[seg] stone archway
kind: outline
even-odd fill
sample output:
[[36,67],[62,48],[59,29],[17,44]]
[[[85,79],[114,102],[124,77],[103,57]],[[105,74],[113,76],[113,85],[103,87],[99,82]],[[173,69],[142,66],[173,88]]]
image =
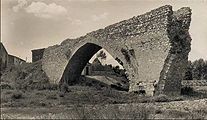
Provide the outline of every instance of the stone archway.
[[76,81],[80,76],[82,71],[88,62],[92,57],[93,55],[99,51],[102,47],[99,46],[95,44],[91,43],[87,43],[85,44],[78,49],[72,56],[69,61],[65,69],[61,79],[61,82],[66,82],[68,84],[72,84],[76,82]]
[[[126,70],[130,83],[129,92],[139,90],[139,83],[144,83],[146,91],[150,94],[153,82],[157,80],[156,94],[162,94],[173,95],[180,94],[181,83],[185,70],[186,65],[187,67],[188,54],[190,50],[190,45],[191,39],[188,31],[191,20],[191,9],[187,7],[182,8],[176,11],[172,11],[172,6],[166,5],[136,17],[131,18],[95,31],[94,31],[76,39],[68,39],[64,41],[59,45],[52,46],[45,49],[42,61],[42,67],[44,71],[48,76],[51,82],[56,83],[61,83],[64,81],[69,81],[73,82],[79,74],[81,70],[92,55],[102,47],[108,51],[112,56],[122,62],[123,66]],[[83,59],[77,59],[78,58],[85,58]]]
[[67,65],[64,71],[60,81],[60,84],[64,82],[68,84],[68,85],[72,85],[76,83],[77,80],[78,82],[79,77],[80,77],[83,70],[91,58],[101,49],[102,49],[102,47],[96,44],[92,43],[84,43],[86,44],[82,45],[75,50],[75,51],[71,56],[70,60],[69,60]]

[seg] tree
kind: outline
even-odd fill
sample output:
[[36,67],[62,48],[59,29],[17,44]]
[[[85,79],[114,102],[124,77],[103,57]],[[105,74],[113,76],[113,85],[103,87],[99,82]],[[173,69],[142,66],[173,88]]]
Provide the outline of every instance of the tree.
[[204,74],[204,79],[207,80],[207,61],[206,59],[205,64],[203,69],[205,70],[203,70]]
[[207,80],[207,61],[202,60],[204,59],[198,59],[200,60],[196,60],[193,62],[189,61],[187,66],[186,71],[184,78],[186,80]]
[[118,74],[120,74],[120,70],[119,66],[114,66],[116,67],[113,67],[114,72]]
[[101,59],[101,64],[102,62],[102,60],[106,60],[107,57],[105,52],[102,50],[96,55],[96,57]]
[[192,73],[193,66],[192,65],[191,61],[188,61],[188,63],[185,74],[184,79],[185,80],[193,80]]
[[193,79],[198,80],[204,79],[205,75],[206,77],[205,65],[205,61],[203,59],[199,59],[199,60],[194,61],[192,64],[193,67],[192,72]]

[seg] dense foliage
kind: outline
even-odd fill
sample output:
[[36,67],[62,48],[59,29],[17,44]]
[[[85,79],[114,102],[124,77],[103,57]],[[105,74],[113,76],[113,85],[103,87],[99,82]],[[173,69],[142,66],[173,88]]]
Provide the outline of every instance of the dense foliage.
[[193,61],[195,62],[188,61],[188,65],[186,71],[184,79],[187,80],[207,80],[207,60],[200,59],[198,60]]

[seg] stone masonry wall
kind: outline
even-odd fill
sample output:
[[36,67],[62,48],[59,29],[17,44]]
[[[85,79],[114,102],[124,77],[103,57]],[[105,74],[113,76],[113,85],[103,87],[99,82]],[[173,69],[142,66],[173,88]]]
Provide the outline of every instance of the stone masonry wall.
[[[172,6],[166,5],[142,15],[126,20],[120,22],[87,34],[86,35],[76,39],[68,39],[64,41],[59,45],[57,45],[46,48],[43,57],[43,69],[53,83],[60,83],[60,85],[64,83],[68,84],[77,80],[80,74],[81,69],[85,66],[92,55],[102,48],[106,49],[114,58],[117,58],[121,61],[130,81],[130,87],[129,91],[138,91],[141,83],[149,96],[152,95],[154,89],[153,84],[154,82],[158,82],[158,87],[156,88],[157,94],[167,94],[173,92],[179,93],[182,76],[183,71],[190,47],[190,37],[187,32],[189,27],[190,18],[189,13],[189,8],[183,8],[173,13]],[[178,85],[178,87],[173,87],[172,91],[169,87]],[[180,49],[180,53],[176,52],[178,47]],[[177,76],[171,76],[172,73],[176,73]]]
[[183,80],[182,82],[182,86],[187,86],[194,87],[207,86],[207,80]]
[[187,7],[183,7],[177,11],[175,11],[171,17],[168,34],[170,39],[171,48],[168,54],[168,56],[166,60],[165,59],[165,64],[161,73],[161,74],[158,87],[157,88],[158,94],[164,94],[168,93],[175,94],[179,94],[180,92],[181,86],[181,82],[184,76],[185,72],[185,68],[187,67],[188,57],[188,53],[189,53],[191,49],[190,47],[191,43],[190,44],[191,40],[189,33],[188,32],[190,24],[191,18],[191,9]]

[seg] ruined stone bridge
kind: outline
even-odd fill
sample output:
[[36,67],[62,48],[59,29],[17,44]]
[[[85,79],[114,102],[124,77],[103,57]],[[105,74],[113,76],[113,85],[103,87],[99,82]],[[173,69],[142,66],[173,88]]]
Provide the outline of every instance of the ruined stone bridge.
[[129,91],[138,91],[140,82],[145,84],[147,94],[151,94],[152,82],[157,81],[158,83],[156,89],[156,94],[160,94],[175,95],[180,93],[182,79],[187,65],[188,55],[190,51],[190,45],[191,39],[188,31],[191,20],[191,9],[187,7],[184,7],[176,11],[172,11],[172,6],[166,5],[139,16],[134,17],[106,27],[89,33],[76,39],[68,39],[64,41],[59,45],[52,46],[45,49],[42,61],[42,67],[49,78],[51,82],[61,84],[66,83],[70,85],[78,79],[84,67],[94,54],[102,48],[106,49],[113,57],[118,59],[123,66],[130,81]]

